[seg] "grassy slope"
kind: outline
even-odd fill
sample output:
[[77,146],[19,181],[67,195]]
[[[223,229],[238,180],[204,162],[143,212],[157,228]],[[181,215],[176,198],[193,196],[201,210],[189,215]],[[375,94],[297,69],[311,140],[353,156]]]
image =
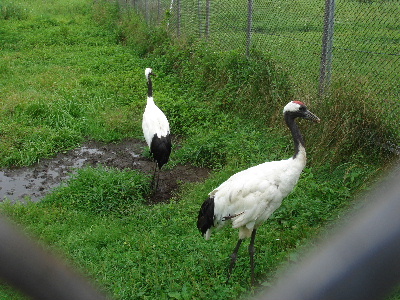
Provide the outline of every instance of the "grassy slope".
[[109,30],[94,25],[92,13],[88,4],[77,1],[67,5],[55,4],[40,8],[40,2],[20,7],[15,4],[3,4],[5,8],[17,7],[25,13],[21,19],[12,18],[1,21],[2,55],[0,70],[2,81],[2,104],[0,110],[0,129],[4,136],[0,149],[0,165],[29,165],[43,157],[77,146],[86,136],[111,141],[128,136],[139,135],[138,131],[132,132],[132,116],[141,103],[135,101],[143,98],[144,88],[142,81],[140,61],[130,50],[115,43],[115,36],[109,34]]
[[[25,230],[56,251],[102,286],[117,299],[232,299],[250,294],[247,248],[243,247],[230,284],[224,284],[228,256],[238,236],[235,230],[220,231],[208,243],[201,238],[195,226],[198,208],[209,191],[238,170],[260,162],[290,156],[292,145],[280,119],[281,104],[287,101],[285,89],[276,89],[267,99],[269,104],[254,102],[249,105],[260,111],[253,118],[245,105],[242,112],[231,99],[239,74],[228,70],[248,70],[247,64],[232,54],[222,59],[207,56],[199,49],[195,49],[199,57],[193,57],[192,52],[179,48],[141,58],[130,48],[116,43],[122,40],[129,44],[130,36],[113,26],[113,7],[99,6],[92,11],[88,2],[75,1],[65,5],[59,2],[43,7],[33,0],[30,6],[14,5],[14,18],[0,21],[4,47],[0,50],[5,56],[0,69],[5,93],[1,112],[1,165],[29,164],[40,158],[78,145],[86,136],[111,141],[130,136],[140,136],[140,118],[145,92],[143,69],[151,63],[160,72],[155,84],[157,99],[170,118],[172,127],[184,140],[181,148],[174,151],[171,164],[189,162],[212,167],[215,171],[205,183],[188,185],[170,203],[151,206],[141,204],[142,194],[146,192],[146,178],[130,185],[132,174],[110,170],[84,170],[66,187],[56,191],[39,204],[17,205],[2,204],[0,210],[24,226]],[[302,176],[298,186],[271,220],[260,229],[257,238],[257,278],[270,281],[279,266],[296,258],[294,250],[305,243],[308,238],[314,236],[326,222],[336,219],[340,209],[348,205],[354,194],[378,168],[379,164],[365,164],[362,151],[343,161],[337,160],[334,170],[324,164],[324,155],[318,154],[319,160],[313,160]],[[1,286],[0,299],[22,299],[11,288]],[[251,89],[241,86],[239,90],[247,90],[247,94],[236,93],[237,98],[252,99]],[[199,74],[207,75],[210,85],[201,82]],[[87,184],[100,187],[87,194]],[[309,142],[312,155],[313,142],[324,143],[312,137]],[[137,197],[130,198],[131,193],[127,187],[133,187]],[[276,76],[276,82],[285,85],[283,77]],[[201,63],[195,71],[190,64]],[[209,57],[205,64],[201,57]]]

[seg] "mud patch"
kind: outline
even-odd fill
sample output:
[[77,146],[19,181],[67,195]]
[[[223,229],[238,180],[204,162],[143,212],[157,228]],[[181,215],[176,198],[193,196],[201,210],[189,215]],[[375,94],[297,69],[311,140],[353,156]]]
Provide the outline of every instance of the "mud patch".
[[[108,144],[92,141],[86,142],[82,147],[75,149],[63,154],[59,154],[55,157],[51,159],[44,159],[34,166],[11,169],[0,169],[0,202],[9,199],[13,202],[30,200],[33,201],[38,201],[53,189],[70,178],[71,174],[77,169],[86,166],[93,166],[100,165],[122,169],[135,169],[149,174],[153,173],[155,163],[150,159],[142,155],[143,151],[146,151],[146,145],[144,141],[131,139],[117,144]],[[172,197],[173,193],[177,192],[181,183],[202,181],[209,175],[210,169],[179,165],[171,169],[166,168],[161,171],[159,179],[158,191],[151,197],[150,201],[154,203],[159,202],[166,201]]]

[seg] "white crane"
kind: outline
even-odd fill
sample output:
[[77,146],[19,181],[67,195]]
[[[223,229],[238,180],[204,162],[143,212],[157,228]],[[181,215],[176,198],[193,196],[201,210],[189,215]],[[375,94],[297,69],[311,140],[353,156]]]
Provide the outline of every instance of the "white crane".
[[249,248],[251,275],[251,281],[254,285],[254,244],[257,228],[270,217],[273,212],[281,205],[283,199],[293,190],[306,163],[306,154],[304,141],[295,119],[299,117],[319,123],[319,118],[309,111],[301,101],[291,101],[283,109],[284,119],[291,132],[294,143],[294,155],[290,158],[285,160],[266,162],[234,174],[226,181],[210,193],[208,198],[202,205],[198,217],[197,226],[207,241],[210,237],[212,230],[221,228],[229,224],[234,228],[239,228],[239,239],[231,257],[230,265],[228,271],[228,281],[236,261],[239,248],[245,238],[251,238]]
[[[154,102],[151,76],[155,75],[150,67],[145,69],[145,74],[147,81],[148,92],[147,95],[147,104],[143,114],[142,127],[144,136],[151,153],[156,163],[153,178],[154,179],[157,168],[161,170],[162,166],[168,162],[172,147],[169,123],[164,113],[158,108]],[[159,173],[155,182],[155,189],[157,189]]]

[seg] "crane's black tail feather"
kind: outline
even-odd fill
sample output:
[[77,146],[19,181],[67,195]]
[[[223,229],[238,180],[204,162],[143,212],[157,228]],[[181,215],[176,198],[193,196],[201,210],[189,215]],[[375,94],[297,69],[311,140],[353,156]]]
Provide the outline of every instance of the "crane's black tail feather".
[[205,200],[200,209],[198,217],[197,226],[200,232],[204,235],[207,231],[209,229],[214,225],[214,208],[215,206],[213,197],[210,197],[206,200]]
[[163,165],[167,163],[169,159],[169,157],[171,153],[172,145],[171,140],[171,136],[168,134],[159,138],[156,133],[153,137],[150,148],[150,151],[153,156],[154,159],[157,163],[159,169],[161,169]]

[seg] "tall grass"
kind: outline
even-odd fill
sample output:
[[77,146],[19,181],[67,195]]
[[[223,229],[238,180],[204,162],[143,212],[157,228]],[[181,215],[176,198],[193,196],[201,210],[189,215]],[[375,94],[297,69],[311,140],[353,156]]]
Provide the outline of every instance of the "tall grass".
[[[87,137],[108,141],[116,141],[125,137],[141,137],[140,123],[146,92],[143,69],[151,66],[158,75],[154,80],[154,95],[156,102],[166,113],[177,141],[171,159],[171,165],[180,163],[211,167],[214,172],[203,183],[181,185],[181,191],[170,202],[153,205],[144,204],[149,185],[148,177],[129,170],[121,171],[99,167],[83,169],[67,183],[50,194],[41,203],[16,204],[4,203],[0,205],[1,211],[23,226],[25,230],[52,249],[62,254],[67,260],[103,287],[116,299],[233,299],[254,294],[259,289],[249,286],[248,258],[245,247],[241,250],[239,259],[229,284],[225,284],[228,256],[237,238],[237,231],[227,229],[216,234],[211,241],[203,241],[195,225],[198,210],[208,193],[235,172],[262,162],[290,157],[293,150],[290,134],[282,121],[282,106],[293,98],[293,85],[288,74],[269,57],[258,53],[247,59],[235,51],[213,52],[205,45],[190,39],[174,41],[160,28],[149,28],[131,11],[120,12],[116,6],[107,1],[68,2],[64,1],[53,2],[44,7],[41,1],[31,1],[29,6],[8,2],[27,10],[24,18],[3,18],[0,23],[5,39],[4,47],[0,49],[5,58],[0,67],[0,73],[4,81],[4,96],[0,114],[0,165],[27,165],[43,157],[74,147]],[[366,187],[395,156],[381,142],[389,137],[398,139],[396,128],[383,120],[385,112],[377,105],[369,102],[361,89],[346,90],[340,84],[328,98],[306,101],[310,109],[322,119],[321,124],[300,124],[307,141],[309,162],[297,186],[270,220],[260,228],[257,240],[256,277],[268,287],[280,266],[298,259],[296,250],[307,245],[308,241],[339,216],[350,206],[356,194]],[[0,298],[16,300],[24,298],[7,287],[0,286]],[[64,31],[66,40],[57,36]]]

